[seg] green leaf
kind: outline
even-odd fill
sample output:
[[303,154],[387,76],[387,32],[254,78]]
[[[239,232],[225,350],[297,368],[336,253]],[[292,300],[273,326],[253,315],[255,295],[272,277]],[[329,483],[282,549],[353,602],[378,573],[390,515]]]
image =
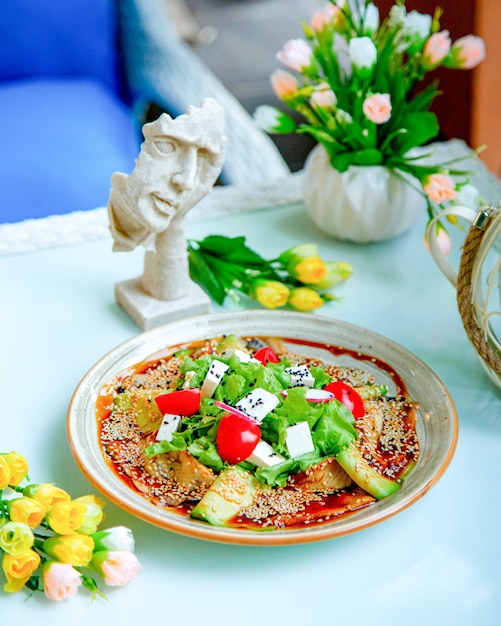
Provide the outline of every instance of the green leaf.
[[379,149],[373,148],[369,148],[360,150],[353,153],[353,157],[352,164],[355,165],[367,166],[372,165],[379,165],[383,163],[384,159],[382,154]]
[[399,127],[405,130],[405,132],[396,136],[391,142],[391,146],[393,150],[398,153],[403,154],[414,147],[423,145],[436,137],[439,132],[439,125],[436,115],[431,112],[418,111],[407,113],[400,121]]
[[266,265],[266,261],[262,257],[245,245],[245,237],[241,236],[239,237],[231,238],[220,235],[211,235],[200,241],[197,242],[200,250],[205,251],[218,257],[237,264],[248,265]]
[[148,457],[151,458],[157,455],[165,453],[172,451],[177,451],[186,449],[186,442],[184,438],[181,434],[177,433],[173,433],[173,437],[171,441],[167,441],[165,440],[152,444],[145,448],[145,451]]
[[216,444],[208,437],[203,436],[199,438],[188,445],[188,452],[202,463],[217,472],[220,472],[224,466],[223,462],[217,451]]
[[217,276],[212,270],[205,260],[202,254],[197,250],[189,245],[188,252],[189,270],[191,278],[200,285],[215,302],[221,305],[223,304],[227,294],[224,286],[220,281]]
[[312,435],[314,443],[321,451],[324,456],[334,456],[344,447],[356,438],[356,431],[353,423],[354,419],[352,413],[341,403],[333,399],[331,402],[325,403],[324,409],[321,416],[315,425]]
[[367,148],[361,150],[345,152],[332,155],[330,158],[331,165],[340,172],[344,172],[352,165],[368,166],[369,165],[378,165],[383,163],[384,159],[382,154],[377,148]]

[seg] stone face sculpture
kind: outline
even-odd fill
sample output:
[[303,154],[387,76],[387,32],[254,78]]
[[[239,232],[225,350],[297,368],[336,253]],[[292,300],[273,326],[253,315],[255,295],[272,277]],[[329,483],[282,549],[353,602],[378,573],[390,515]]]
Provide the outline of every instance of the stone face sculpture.
[[143,275],[139,280],[118,285],[116,291],[117,299],[144,329],[165,321],[164,316],[153,315],[153,323],[148,322],[150,314],[144,311],[138,313],[137,308],[152,310],[152,302],[144,300],[144,294],[158,301],[170,304],[167,319],[173,319],[173,309],[184,310],[188,305],[177,301],[192,297],[195,286],[189,276],[187,251],[184,227],[186,213],[212,189],[220,173],[224,158],[225,142],[223,109],[213,99],[207,98],[200,108],[189,107],[185,114],[174,119],[164,112],[157,120],[143,125],[144,141],[133,172],[129,175],[119,172],[113,174],[108,209],[114,251],[130,251],[140,245],[146,248]]

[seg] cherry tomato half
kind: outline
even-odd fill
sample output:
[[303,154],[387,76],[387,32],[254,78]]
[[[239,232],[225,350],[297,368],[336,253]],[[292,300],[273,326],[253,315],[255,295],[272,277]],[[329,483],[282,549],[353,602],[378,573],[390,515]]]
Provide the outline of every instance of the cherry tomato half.
[[271,347],[265,347],[258,350],[252,357],[260,361],[264,365],[269,362],[274,363],[279,363],[279,357]]
[[200,389],[196,388],[170,392],[156,397],[155,401],[159,409],[162,414],[171,414],[183,416],[191,416],[195,414],[199,411],[201,399],[201,394]]
[[236,464],[244,460],[250,456],[259,442],[261,434],[261,430],[259,425],[255,420],[250,417],[233,413],[226,413],[222,418],[219,424],[216,436],[216,441],[218,452],[222,459],[228,463],[232,464]]
[[357,392],[349,385],[341,381],[336,381],[330,383],[324,387],[324,390],[332,393],[336,399],[345,405],[353,414],[355,418],[359,418],[363,417],[365,413],[363,400]]

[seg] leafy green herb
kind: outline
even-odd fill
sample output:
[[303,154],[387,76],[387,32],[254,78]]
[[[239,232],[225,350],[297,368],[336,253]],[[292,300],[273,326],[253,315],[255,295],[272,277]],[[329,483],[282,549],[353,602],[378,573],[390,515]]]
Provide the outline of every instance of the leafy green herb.
[[215,302],[222,305],[229,296],[235,303],[239,303],[242,294],[253,299],[267,308],[276,308],[280,306],[289,306],[298,310],[313,310],[335,298],[326,291],[350,277],[353,269],[347,262],[323,261],[318,255],[318,247],[314,244],[303,244],[287,250],[276,259],[266,260],[246,245],[245,237],[227,237],[220,235],[211,235],[201,240],[188,239],[188,259],[191,278],[200,285]]

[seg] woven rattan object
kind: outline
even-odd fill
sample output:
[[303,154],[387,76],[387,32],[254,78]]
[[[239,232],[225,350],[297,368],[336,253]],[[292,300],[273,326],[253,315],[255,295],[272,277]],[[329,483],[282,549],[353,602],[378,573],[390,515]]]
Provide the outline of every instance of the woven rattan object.
[[[460,206],[447,209],[431,222],[428,231],[428,239],[433,257],[444,274],[457,289],[457,300],[459,311],[466,333],[487,373],[496,384],[501,388],[501,336],[497,327],[501,320],[501,295],[500,288],[501,266],[501,209],[490,206],[484,207],[477,212]],[[471,223],[462,248],[458,272],[456,273],[440,251],[436,237],[436,220],[449,216],[462,217]]]

